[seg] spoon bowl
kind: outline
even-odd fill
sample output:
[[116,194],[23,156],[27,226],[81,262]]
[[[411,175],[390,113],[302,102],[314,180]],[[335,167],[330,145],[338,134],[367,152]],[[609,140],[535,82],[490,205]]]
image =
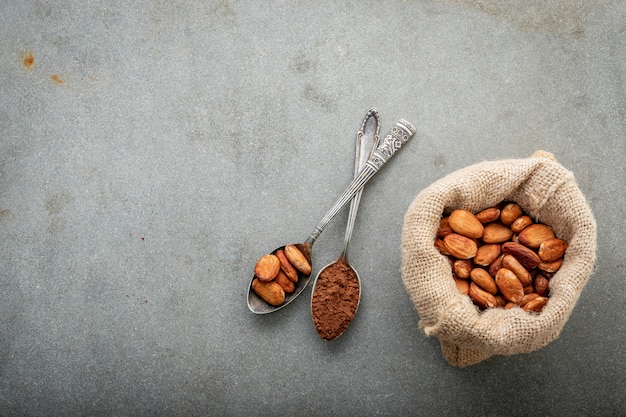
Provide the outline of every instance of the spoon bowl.
[[[299,272],[298,277],[298,281],[295,285],[295,290],[289,294],[285,294],[285,301],[279,306],[273,306],[265,301],[254,292],[250,286],[248,290],[247,304],[250,311],[257,314],[268,314],[279,310],[285,307],[295,299],[307,286],[311,278],[311,274],[305,275]],[[309,239],[303,243],[294,244],[307,259],[310,265],[312,262],[312,253],[311,249],[315,240]],[[281,246],[270,253],[275,254],[280,250],[284,250],[285,246]]]

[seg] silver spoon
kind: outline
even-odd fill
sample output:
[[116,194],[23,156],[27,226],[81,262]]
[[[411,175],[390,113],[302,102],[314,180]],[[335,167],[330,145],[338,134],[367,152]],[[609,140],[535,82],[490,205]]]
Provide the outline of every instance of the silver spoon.
[[[335,339],[345,332],[349,326],[358,308],[360,302],[361,288],[360,276],[354,267],[348,262],[348,250],[363,190],[362,188],[354,196],[351,201],[342,251],[338,259],[322,268],[316,276],[311,296],[311,311],[316,330],[322,339],[330,341]],[[379,140],[379,117],[377,113],[368,112],[357,135],[354,174],[355,179],[363,168],[373,152],[377,148]],[[342,277],[336,280],[330,277],[331,273],[335,274],[339,273]],[[352,290],[357,290],[356,294],[348,293],[348,286]],[[329,287],[333,289],[330,291],[322,291]]]
[[[382,167],[416,132],[416,127],[402,118],[391,130],[371,156],[358,176],[350,184],[318,224],[305,242],[296,245],[311,264],[311,248],[326,226],[353,197]],[[273,306],[261,299],[252,289],[252,277],[248,286],[247,304],[250,311],[256,314],[265,314],[277,311],[292,302],[306,288],[311,276],[301,274],[293,292],[285,296],[285,301],[279,306]],[[270,253],[275,253],[280,249],[284,249],[283,245]]]

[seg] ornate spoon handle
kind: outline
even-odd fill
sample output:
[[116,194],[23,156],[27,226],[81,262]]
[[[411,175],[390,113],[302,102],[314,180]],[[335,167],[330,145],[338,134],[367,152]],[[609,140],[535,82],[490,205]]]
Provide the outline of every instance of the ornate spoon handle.
[[[357,177],[378,146],[379,142],[379,137],[380,117],[376,108],[371,108],[366,115],[362,123],[361,128],[357,134],[357,139],[354,171],[353,176]],[[363,189],[362,187],[353,197],[350,203],[349,211],[344,238],[344,244],[340,257],[348,262],[348,250],[352,234],[354,227]]]
[[353,197],[362,188],[366,182],[378,172],[401,147],[404,144],[415,134],[416,129],[412,124],[402,118],[391,130],[371,156],[358,176],[352,181],[348,187],[322,219],[315,228],[309,237],[306,242],[312,245],[315,242],[326,226],[334,217]]

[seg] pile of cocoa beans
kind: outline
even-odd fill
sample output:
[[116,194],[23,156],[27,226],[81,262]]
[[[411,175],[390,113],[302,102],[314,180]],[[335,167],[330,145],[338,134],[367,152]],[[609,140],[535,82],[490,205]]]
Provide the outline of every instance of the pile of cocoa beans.
[[273,253],[262,256],[255,265],[254,272],[254,277],[251,284],[253,291],[265,301],[271,305],[276,306],[282,305],[285,301],[286,294],[292,294],[301,274],[307,276],[311,274],[311,266],[307,259],[295,244],[289,244]]
[[434,244],[441,254],[449,258],[456,286],[461,293],[467,295],[481,310],[498,307],[507,309],[517,307],[529,312],[539,313],[548,302],[550,279],[561,266],[568,243],[557,237],[550,226],[536,222],[515,202],[503,202],[495,206],[487,208],[475,214],[463,209],[457,209],[441,219]]

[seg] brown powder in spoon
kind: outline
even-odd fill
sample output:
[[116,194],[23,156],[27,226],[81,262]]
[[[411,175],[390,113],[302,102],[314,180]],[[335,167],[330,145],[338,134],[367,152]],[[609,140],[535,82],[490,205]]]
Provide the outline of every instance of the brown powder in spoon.
[[320,337],[325,340],[333,340],[344,332],[350,324],[356,312],[360,294],[356,273],[341,258],[321,272],[316,282],[311,304],[313,321]]

